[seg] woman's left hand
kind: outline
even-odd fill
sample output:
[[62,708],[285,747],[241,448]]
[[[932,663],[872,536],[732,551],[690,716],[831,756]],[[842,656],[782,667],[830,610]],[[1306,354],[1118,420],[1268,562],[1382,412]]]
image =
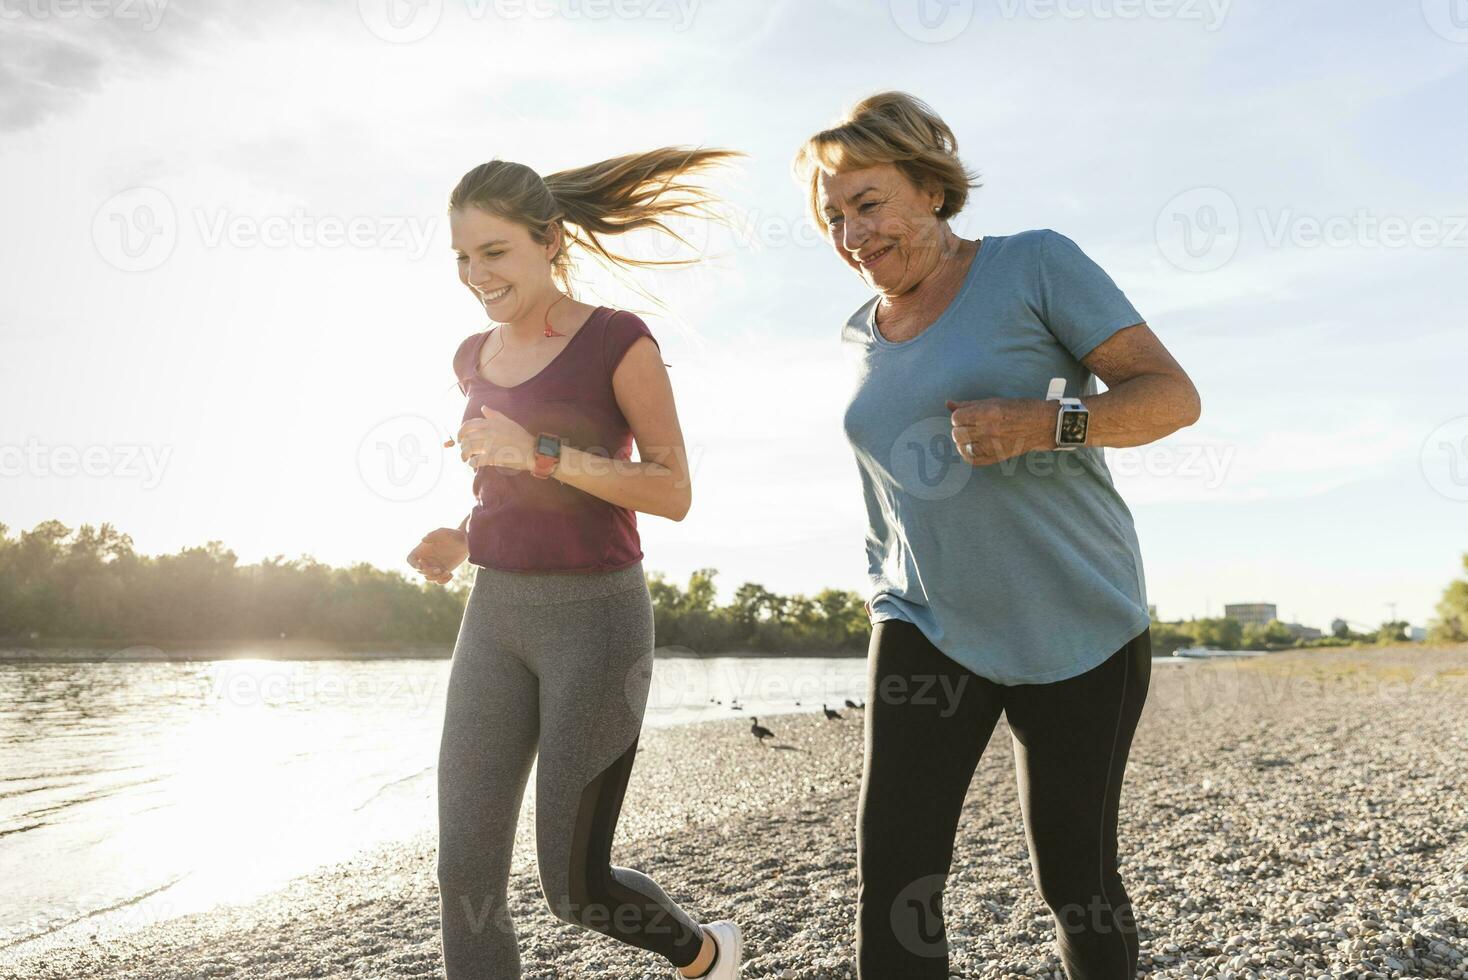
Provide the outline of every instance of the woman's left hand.
[[529,470],[533,468],[534,438],[521,426],[508,417],[485,406],[481,410],[483,419],[469,419],[460,428],[457,437],[462,459],[474,468],[490,465],[506,468]]
[[974,466],[990,465],[1032,451],[1054,448],[1053,439],[1057,403],[1037,399],[993,398],[974,401],[946,401],[946,408],[951,412],[953,440],[962,458]]

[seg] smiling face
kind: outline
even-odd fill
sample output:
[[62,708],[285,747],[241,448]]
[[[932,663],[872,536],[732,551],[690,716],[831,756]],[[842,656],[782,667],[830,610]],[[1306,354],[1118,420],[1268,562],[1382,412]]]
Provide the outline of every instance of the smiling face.
[[557,248],[559,229],[552,229],[552,242],[543,245],[535,241],[526,226],[475,207],[455,208],[450,214],[451,242],[456,255],[459,277],[481,303],[492,320],[502,323],[516,322],[530,315],[555,289],[551,259]]
[[942,203],[942,191],[919,189],[891,163],[818,176],[816,190],[818,205],[827,222],[828,237],[839,256],[876,291],[890,298],[906,293],[931,272],[939,263],[944,223],[937,218],[936,210]]

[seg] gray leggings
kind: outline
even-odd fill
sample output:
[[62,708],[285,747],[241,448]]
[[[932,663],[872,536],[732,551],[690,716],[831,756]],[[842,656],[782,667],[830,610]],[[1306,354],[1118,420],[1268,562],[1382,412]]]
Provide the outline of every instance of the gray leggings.
[[643,873],[610,865],[611,844],[635,753],[650,684],[654,641],[651,603],[641,563],[617,571],[593,573],[516,573],[478,567],[453,654],[438,765],[439,850],[437,864],[447,980],[517,980],[521,974],[517,938],[507,910],[507,888],[517,819],[531,766],[537,755],[536,840],[541,889],[555,916],[666,957],[677,967],[694,962],[704,941],[700,926]]

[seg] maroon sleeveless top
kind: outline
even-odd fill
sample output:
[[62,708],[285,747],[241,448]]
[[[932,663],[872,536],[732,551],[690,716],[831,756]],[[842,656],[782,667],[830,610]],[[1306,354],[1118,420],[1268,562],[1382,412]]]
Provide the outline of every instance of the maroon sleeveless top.
[[[551,478],[540,480],[527,471],[489,466],[477,468],[472,482],[476,501],[467,526],[469,561],[475,565],[509,571],[581,573],[618,570],[642,559],[635,513]],[[638,315],[599,306],[555,358],[540,372],[517,386],[505,387],[487,381],[478,374],[480,352],[492,329],[469,336],[460,345],[453,361],[459,386],[469,399],[462,419],[481,418],[482,405],[503,413],[534,436],[543,432],[561,436],[569,446],[609,458],[630,459],[633,439],[630,427],[615,399],[611,376],[625,353],[638,338],[653,335]]]

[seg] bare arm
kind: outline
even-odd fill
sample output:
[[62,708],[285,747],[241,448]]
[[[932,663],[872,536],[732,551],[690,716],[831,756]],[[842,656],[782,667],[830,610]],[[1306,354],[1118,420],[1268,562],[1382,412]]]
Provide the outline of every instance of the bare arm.
[[562,449],[561,460],[552,477],[618,506],[681,521],[691,506],[691,482],[687,458],[670,381],[656,344],[645,336],[630,346],[615,370],[612,381],[615,397],[631,428],[637,446],[639,462],[614,460],[567,446]]
[[[1084,363],[1109,389],[1092,397],[1085,403],[1090,412],[1086,443],[1093,446],[1130,447],[1151,443],[1199,420],[1201,413],[1201,399],[1191,379],[1144,322],[1116,332],[1083,359]],[[1054,412],[1049,413],[1052,433]]]
[[[1090,446],[1131,447],[1150,443],[1197,421],[1201,413],[1201,399],[1192,381],[1144,322],[1119,330],[1081,360],[1109,389],[1085,400],[1090,414],[1086,443]],[[953,438],[963,458],[976,465],[988,465],[1026,452],[1055,449],[1054,436],[1058,403],[1041,399],[990,399],[948,404],[953,420]]]

